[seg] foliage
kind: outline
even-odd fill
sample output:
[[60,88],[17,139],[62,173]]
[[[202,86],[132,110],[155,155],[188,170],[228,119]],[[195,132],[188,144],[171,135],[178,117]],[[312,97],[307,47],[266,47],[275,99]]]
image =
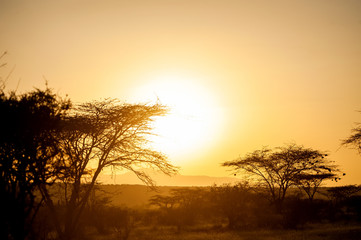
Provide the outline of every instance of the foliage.
[[49,184],[54,177],[57,171],[52,164],[52,159],[61,153],[58,147],[58,136],[62,129],[62,121],[70,106],[70,101],[59,99],[50,89],[42,90],[37,89],[31,92],[24,94],[16,94],[16,92],[6,93],[4,87],[0,91],[0,111],[2,114],[0,128],[0,192],[1,190],[0,206],[2,209],[1,224],[1,233],[3,238],[6,235],[16,239],[24,239],[31,229],[33,219],[42,200],[36,200],[35,190],[39,184]]
[[105,235],[110,232],[114,232],[116,236],[116,239],[122,240],[126,240],[128,238],[131,231],[134,227],[135,217],[135,211],[128,208],[110,205],[109,197],[110,193],[106,193],[99,187],[95,188],[97,189],[93,189],[91,196],[85,209],[82,218],[85,225],[95,227],[99,234]]
[[302,186],[306,191],[312,184],[312,187],[317,188],[322,180],[330,178],[337,178],[336,174],[337,170],[336,166],[332,165],[330,161],[325,158],[328,155],[316,150],[310,149],[292,144],[284,147],[280,147],[273,150],[266,148],[261,149],[248,154],[243,158],[239,158],[233,161],[224,162],[221,166],[232,167],[236,173],[240,171],[248,175],[255,180],[259,181],[261,184],[269,190],[270,198],[272,202],[281,207],[282,203],[286,196],[287,190],[292,186]]
[[54,164],[60,169],[56,180],[61,182],[64,187],[64,201],[60,203],[64,208],[64,218],[56,211],[53,198],[44,184],[39,188],[52,214],[59,236],[64,239],[70,239],[81,232],[80,218],[101,171],[106,168],[111,167],[115,170],[119,168],[127,169],[133,172],[142,180],[148,184],[152,184],[151,179],[142,171],[137,169],[143,167],[155,167],[169,175],[177,170],[166,159],[164,155],[149,148],[147,144],[147,136],[151,134],[151,123],[155,117],[164,115],[167,111],[164,106],[157,104],[153,105],[133,104],[120,104],[114,100],[107,100],[103,101],[87,103],[79,106],[65,119],[65,124],[59,142],[62,154],[56,158]]
[[332,187],[327,190],[328,194],[328,195],[331,199],[335,201],[339,201],[344,200],[349,198],[353,195],[361,191],[361,186],[351,185],[345,185],[347,186]]
[[359,123],[358,126],[352,129],[352,133],[354,133],[346,139],[345,138],[342,142],[342,145],[347,146],[351,146],[358,150],[361,155],[361,127]]
[[249,185],[248,181],[243,183],[239,183],[235,185],[229,185],[215,186],[211,187],[211,196],[215,211],[218,212],[218,211],[227,218],[228,222],[228,227],[231,229],[242,228],[246,228],[253,224],[252,221],[255,216],[254,212],[256,200],[256,195],[253,188]]
[[202,211],[206,204],[208,190],[200,188],[175,188],[171,190],[170,195],[160,195],[158,194],[152,197],[149,201],[150,205],[158,207],[160,214],[158,220],[161,223],[165,223],[168,225],[172,225],[177,226],[178,230],[181,230],[184,226],[188,226],[194,224],[196,219],[201,215]]
[[337,181],[341,179],[334,173],[330,171],[328,172],[320,172],[312,173],[300,174],[296,180],[297,186],[303,190],[307,194],[308,198],[312,201],[318,189],[323,181],[329,179],[333,180],[337,182]]

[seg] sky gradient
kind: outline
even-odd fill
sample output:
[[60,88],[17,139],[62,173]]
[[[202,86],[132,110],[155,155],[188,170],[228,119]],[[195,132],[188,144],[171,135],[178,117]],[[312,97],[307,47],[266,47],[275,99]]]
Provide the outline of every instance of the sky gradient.
[[170,0],[97,1],[93,0],[54,1],[38,0],[32,1],[0,0],[0,50],[9,52],[4,59],[8,65],[0,70],[1,77],[14,69],[6,84],[8,89],[16,89],[20,92],[28,91],[35,87],[44,88],[45,79],[56,92],[63,96],[67,94],[75,103],[111,97],[128,102],[154,102],[158,100],[174,109],[172,123],[163,123],[160,131],[171,133],[183,139],[166,139],[162,144],[173,141],[173,145],[165,149],[171,161],[180,166],[182,174],[191,175],[230,176],[230,172],[219,166],[222,162],[234,159],[264,146],[275,147],[290,143],[295,143],[327,152],[346,174],[340,184],[361,184],[361,157],[356,150],[340,148],[341,140],[348,137],[356,122],[361,122],[361,41],[361,1],[339,0],[254,1]]

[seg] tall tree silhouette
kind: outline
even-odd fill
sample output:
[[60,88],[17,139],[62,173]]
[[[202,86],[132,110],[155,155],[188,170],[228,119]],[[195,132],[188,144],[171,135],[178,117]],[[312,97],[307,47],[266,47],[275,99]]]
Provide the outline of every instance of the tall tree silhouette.
[[49,184],[54,177],[55,171],[51,161],[59,152],[57,135],[60,133],[62,126],[62,120],[70,106],[70,102],[66,100],[62,100],[52,93],[50,89],[42,90],[37,89],[29,93],[18,95],[14,92],[6,93],[3,86],[0,91],[0,111],[1,115],[0,134],[0,206],[1,210],[0,219],[0,223],[1,239],[23,239],[28,235],[31,230],[32,222],[42,201],[36,197],[35,190],[39,184]]
[[65,210],[65,216],[61,217],[56,210],[55,202],[46,186],[41,187],[41,192],[52,213],[59,237],[63,239],[73,239],[80,230],[80,218],[93,188],[100,173],[104,168],[127,169],[133,172],[142,180],[150,185],[153,181],[139,168],[155,167],[167,174],[175,173],[177,169],[169,163],[164,155],[147,147],[147,138],[151,133],[151,124],[155,117],[164,115],[167,110],[164,106],[157,104],[153,105],[135,104],[121,104],[114,100],[92,102],[80,105],[68,116],[59,143],[63,154],[56,159],[56,167],[62,169],[57,178],[64,185],[64,200],[62,204]]

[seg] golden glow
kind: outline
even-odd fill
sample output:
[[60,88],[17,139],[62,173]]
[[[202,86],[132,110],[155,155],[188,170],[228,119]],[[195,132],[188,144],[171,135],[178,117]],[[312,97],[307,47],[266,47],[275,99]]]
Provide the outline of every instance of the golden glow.
[[169,155],[170,160],[181,167],[183,175],[229,176],[227,169],[220,167],[220,163],[266,146],[273,148],[291,142],[321,150],[330,151],[330,155],[346,174],[341,184],[361,184],[361,162],[358,152],[340,147],[340,140],[348,136],[355,122],[360,122],[361,96],[361,26],[360,21],[361,1],[330,1],[326,0],[280,1],[221,1],[217,0],[189,1],[142,0],[136,1],[86,1],[55,1],[39,0],[30,1],[0,1],[1,52],[6,50],[9,54],[3,60],[9,64],[0,69],[0,77],[5,77],[17,65],[6,84],[7,88],[24,92],[44,86],[44,78],[49,81],[49,86],[61,95],[68,94],[71,100],[78,103],[106,98],[118,98],[129,103],[146,102],[153,103],[159,98],[160,102],[172,108],[171,114],[155,123],[155,128],[160,137],[154,138],[158,149]]
[[158,118],[154,123],[154,133],[157,135],[151,138],[152,144],[154,148],[167,154],[173,162],[184,162],[188,160],[184,157],[188,154],[200,150],[215,139],[221,127],[220,120],[215,99],[215,97],[211,95],[210,91],[203,86],[199,84],[200,80],[190,76],[181,75],[176,73],[166,73],[155,77],[146,84],[136,89],[135,94],[139,98],[146,101],[157,99],[160,103],[169,107],[170,111],[168,115]]

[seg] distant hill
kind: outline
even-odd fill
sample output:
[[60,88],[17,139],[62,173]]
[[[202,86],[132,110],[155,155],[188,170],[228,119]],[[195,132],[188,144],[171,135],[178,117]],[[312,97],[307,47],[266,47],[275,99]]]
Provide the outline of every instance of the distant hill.
[[[120,185],[116,184],[101,184],[97,186],[96,195],[101,198],[104,197],[108,198],[110,205],[122,207],[127,207],[136,209],[149,208],[149,200],[152,196],[157,195],[167,195],[171,189],[183,188],[179,186],[159,186],[154,189],[144,185],[136,185],[124,184]],[[315,197],[319,199],[327,199],[326,194],[328,187],[321,187]],[[297,188],[293,188],[289,190],[289,194],[295,193],[299,192]],[[197,188],[187,186],[189,187],[184,188]],[[305,194],[304,196],[306,199],[307,197]]]
[[[145,172],[147,172],[155,182],[157,186],[210,186],[215,184],[218,185],[235,183],[240,181],[240,179],[233,177],[221,177],[199,176],[194,176],[180,175],[168,176],[164,174],[149,170]],[[98,179],[100,183],[105,184],[143,184],[143,182],[137,178],[135,174],[131,172],[127,172],[129,173],[114,175],[116,176],[106,175],[101,175]]]
[[194,176],[178,175],[170,176],[148,169],[143,170],[154,180],[157,186],[157,189],[152,189],[144,184],[134,173],[130,172],[113,176],[104,174],[99,176],[98,181],[100,183],[99,187],[100,191],[96,191],[100,196],[109,197],[110,203],[116,206],[122,206],[136,208],[148,207],[148,202],[151,197],[158,194],[167,194],[171,189],[179,187],[205,187],[215,185],[230,184],[235,183],[240,181],[240,179],[233,177],[221,177],[199,176]]
[[[180,188],[197,188],[195,187],[191,187],[169,186],[159,186],[155,188],[150,188],[149,186],[141,185],[130,185],[124,184],[126,185],[98,185],[97,187],[96,196],[100,198],[108,198],[109,204],[114,206],[123,207],[127,207],[136,209],[149,208],[149,200],[152,196],[157,195],[168,195],[171,189]],[[201,188],[206,188],[204,187],[198,187]]]

